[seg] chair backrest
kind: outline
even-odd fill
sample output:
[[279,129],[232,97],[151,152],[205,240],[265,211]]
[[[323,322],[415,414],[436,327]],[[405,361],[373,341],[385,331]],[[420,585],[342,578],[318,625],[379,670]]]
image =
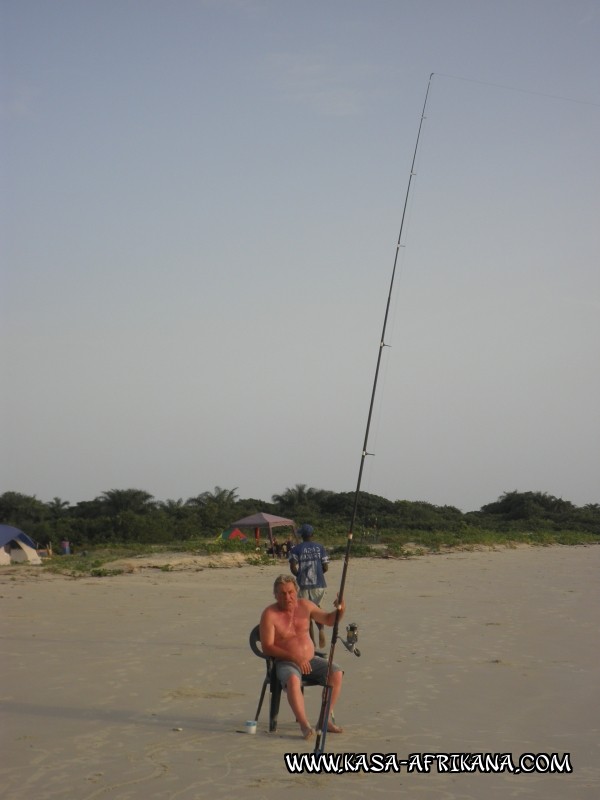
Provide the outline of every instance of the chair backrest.
[[269,657],[263,653],[260,643],[260,628],[258,624],[250,631],[249,642],[250,646],[254,654],[263,659],[268,659]]

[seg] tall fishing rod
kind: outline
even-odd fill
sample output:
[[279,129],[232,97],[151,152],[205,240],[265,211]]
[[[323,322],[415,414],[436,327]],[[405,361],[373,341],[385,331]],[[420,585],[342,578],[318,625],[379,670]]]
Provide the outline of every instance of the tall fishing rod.
[[325,743],[330,714],[331,696],[332,689],[330,679],[333,660],[338,633],[340,610],[343,599],[355,522],[357,513],[362,478],[366,457],[372,454],[367,451],[370,429],[383,349],[386,345],[385,337],[399,254],[402,243],[404,225],[412,181],[415,174],[415,167],[420,138],[431,84],[434,73],[430,73],[416,139],[399,232],[387,300],[374,377],[356,488],[348,533],[340,586],[337,597],[336,610],[329,653],[327,674],[323,691],[314,754],[324,753]]

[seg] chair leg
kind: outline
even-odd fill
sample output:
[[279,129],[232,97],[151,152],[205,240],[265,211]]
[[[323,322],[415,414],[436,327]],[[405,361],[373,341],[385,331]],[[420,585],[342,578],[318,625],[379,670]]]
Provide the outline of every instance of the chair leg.
[[271,684],[270,716],[269,727],[269,732],[274,732],[277,730],[279,707],[280,709],[281,694],[282,690],[281,685],[276,678]]
[[269,678],[265,677],[262,688],[258,705],[256,713],[254,719],[258,721],[264,698],[266,689],[269,682]]

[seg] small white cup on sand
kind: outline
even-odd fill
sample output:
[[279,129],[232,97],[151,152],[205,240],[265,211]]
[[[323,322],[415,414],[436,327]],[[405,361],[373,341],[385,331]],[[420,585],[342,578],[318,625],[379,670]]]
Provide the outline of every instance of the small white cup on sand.
[[250,720],[245,722],[245,732],[249,734],[256,734],[257,726],[257,722],[253,720]]

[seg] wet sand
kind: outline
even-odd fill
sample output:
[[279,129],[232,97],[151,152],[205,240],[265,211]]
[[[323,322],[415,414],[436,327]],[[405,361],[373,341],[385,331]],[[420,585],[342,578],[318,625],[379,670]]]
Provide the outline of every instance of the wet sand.
[[[115,577],[73,579],[36,573],[32,568],[0,570],[2,709],[0,785],[7,800],[93,800],[190,800],[212,798],[317,798],[407,797],[428,800],[530,798],[554,800],[600,797],[600,546],[510,549],[425,556],[406,560],[352,560],[346,585],[347,621],[358,622],[360,659],[338,645],[335,658],[345,668],[345,686],[336,716],[346,733],[326,737],[328,753],[394,753],[401,760],[413,753],[512,753],[515,763],[522,753],[570,753],[572,774],[479,774],[418,772],[290,775],[284,765],[284,753],[311,753],[315,745],[303,742],[284,696],[277,734],[268,734],[266,702],[254,737],[243,733],[245,720],[254,717],[265,668],[248,647],[248,633],[272,598],[272,581],[287,565],[214,569],[190,562],[168,572],[147,567]],[[325,605],[332,604],[341,573],[341,562],[332,563]],[[312,721],[317,722],[321,690],[308,689],[305,696]]]

